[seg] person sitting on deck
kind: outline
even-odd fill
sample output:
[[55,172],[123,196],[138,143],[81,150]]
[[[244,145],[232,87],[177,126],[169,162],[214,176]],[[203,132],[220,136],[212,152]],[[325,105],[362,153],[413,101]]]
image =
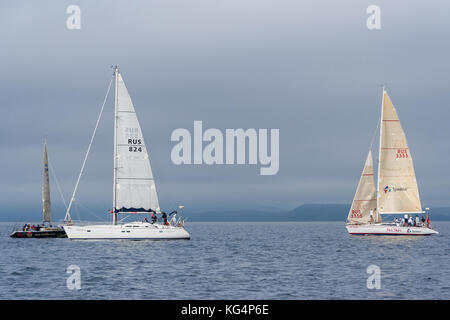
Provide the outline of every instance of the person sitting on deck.
[[148,221],[147,217],[145,217],[143,222],[149,223],[148,222]]

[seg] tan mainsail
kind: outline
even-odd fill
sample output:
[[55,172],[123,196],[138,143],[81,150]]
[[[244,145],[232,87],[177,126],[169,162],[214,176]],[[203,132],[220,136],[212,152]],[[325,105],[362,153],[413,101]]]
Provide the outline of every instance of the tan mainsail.
[[51,222],[51,209],[50,196],[49,175],[48,160],[46,142],[44,142],[44,156],[43,160],[44,164],[43,175],[42,194],[43,210],[43,221],[46,222]]
[[374,222],[379,222],[379,216],[376,211],[376,192],[374,180],[374,176],[372,155],[371,151],[369,151],[362,174],[361,175],[357,189],[347,219],[349,223],[356,224],[363,224],[371,222],[370,211],[373,210],[373,216]]
[[380,137],[379,168],[378,173],[378,205],[380,213],[417,213],[422,212],[417,183],[411,155],[406,139],[405,134],[400,123],[397,113],[386,91],[383,89],[382,118],[381,116]]

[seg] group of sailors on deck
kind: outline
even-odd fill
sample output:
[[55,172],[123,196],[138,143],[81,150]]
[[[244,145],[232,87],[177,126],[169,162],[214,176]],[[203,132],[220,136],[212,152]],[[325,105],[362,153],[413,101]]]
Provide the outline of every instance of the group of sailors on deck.
[[[405,214],[401,219],[396,218],[395,217],[394,222],[397,226],[412,227],[424,227],[431,228],[431,223],[429,215],[427,215],[426,219],[424,215],[423,214],[420,220],[418,215],[416,215],[414,219],[412,215]],[[376,208],[370,210],[370,223],[375,223],[374,216],[374,211],[376,211]]]
[[[163,225],[168,226],[170,225],[175,226],[182,226],[183,222],[181,221],[177,221],[176,216],[177,216],[177,212],[176,210],[169,213],[169,217],[172,216],[171,220],[169,222],[168,220],[168,216],[166,212],[162,211],[161,212],[162,215],[160,219]],[[143,221],[149,223],[153,224],[157,222],[158,221],[158,217],[156,216],[156,212],[152,211],[151,219],[150,223],[146,217],[145,217]]]
[[406,226],[420,227],[424,227],[431,228],[431,223],[429,215],[427,215],[426,219],[424,215],[423,214],[420,220],[418,215],[416,215],[414,219],[413,216],[406,214],[401,219],[395,218],[393,222],[397,224],[397,226],[403,226],[408,227]]
[[42,226],[38,224],[36,225],[25,224],[22,228],[22,231],[40,231],[41,228],[45,226],[44,225],[43,223]]

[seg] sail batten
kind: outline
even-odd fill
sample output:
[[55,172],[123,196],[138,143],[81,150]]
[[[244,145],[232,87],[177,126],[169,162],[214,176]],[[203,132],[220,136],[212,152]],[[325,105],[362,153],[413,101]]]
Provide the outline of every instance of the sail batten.
[[385,90],[383,91],[382,116],[380,130],[379,162],[378,179],[378,205],[380,214],[418,213],[422,213],[422,210],[414,168],[410,151],[403,128],[402,127],[395,108]]
[[42,191],[43,213],[43,222],[51,222],[51,205],[50,196],[49,173],[49,168],[47,151],[46,140],[44,143],[44,147],[43,166],[44,164],[43,173]]
[[137,116],[130,96],[120,73],[116,69],[116,83],[115,140],[114,169],[115,173],[114,178],[114,212],[117,213],[143,212],[160,211],[155,182],[151,168],[149,157]]

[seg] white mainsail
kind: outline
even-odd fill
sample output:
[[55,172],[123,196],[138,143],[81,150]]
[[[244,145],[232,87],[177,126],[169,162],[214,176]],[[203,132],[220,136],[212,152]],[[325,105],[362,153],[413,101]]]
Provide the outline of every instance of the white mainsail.
[[49,172],[48,157],[47,152],[46,141],[44,141],[44,151],[43,162],[44,166],[43,171],[42,194],[43,212],[43,222],[51,222],[51,210],[50,193],[49,176]]
[[160,209],[154,180],[147,151],[139,122],[131,99],[122,77],[117,68],[116,70],[115,131],[114,174],[114,191],[113,210],[117,213],[148,212],[152,210],[160,213]]
[[374,176],[372,155],[371,151],[369,151],[358,185],[347,219],[349,223],[360,224],[368,223],[371,221],[370,216],[370,211],[373,210],[374,218],[373,216],[375,222],[379,222],[378,215],[376,209],[376,192],[374,180]]
[[383,89],[382,117],[381,115],[380,138],[379,163],[378,172],[378,209],[381,214],[410,213],[421,213],[422,209],[411,154],[407,144],[406,137],[401,125],[396,111],[386,91]]

